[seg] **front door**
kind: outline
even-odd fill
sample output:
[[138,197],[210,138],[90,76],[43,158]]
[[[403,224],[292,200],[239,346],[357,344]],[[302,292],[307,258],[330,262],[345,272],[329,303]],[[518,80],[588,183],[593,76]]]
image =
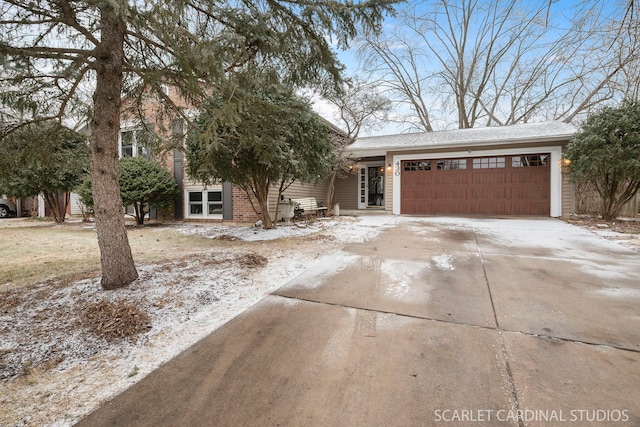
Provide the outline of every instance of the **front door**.
[[384,164],[380,163],[381,164],[373,164],[361,165],[359,168],[359,209],[384,209],[385,203],[385,177]]

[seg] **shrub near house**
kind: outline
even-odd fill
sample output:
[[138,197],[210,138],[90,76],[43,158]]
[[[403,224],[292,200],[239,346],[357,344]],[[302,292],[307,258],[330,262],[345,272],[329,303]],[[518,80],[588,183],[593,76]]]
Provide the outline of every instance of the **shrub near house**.
[[[120,159],[119,184],[123,202],[127,206],[132,205],[134,209],[134,215],[138,224],[143,224],[145,215],[149,213],[150,206],[159,209],[169,209],[178,192],[176,182],[165,168],[154,160],[143,157],[125,157]],[[77,190],[83,203],[88,207],[93,208],[93,202],[90,181],[86,179],[82,186]]]
[[625,101],[617,108],[607,107],[589,116],[569,145],[566,158],[570,160],[570,171],[574,180],[581,180],[591,183],[602,200],[601,216],[605,219],[615,219],[627,202],[633,199],[640,189],[640,102]]

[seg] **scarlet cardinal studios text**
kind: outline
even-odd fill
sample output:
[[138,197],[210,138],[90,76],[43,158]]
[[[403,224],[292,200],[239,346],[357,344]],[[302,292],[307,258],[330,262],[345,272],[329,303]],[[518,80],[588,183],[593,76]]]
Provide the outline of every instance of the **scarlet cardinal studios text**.
[[605,422],[609,423],[614,422],[624,423],[630,420],[628,410],[582,409],[563,410],[551,409],[519,409],[503,410],[481,409],[439,409],[434,411],[434,421],[439,422],[467,422],[471,423],[476,422],[499,421],[548,422],[573,422],[577,423],[584,422]]

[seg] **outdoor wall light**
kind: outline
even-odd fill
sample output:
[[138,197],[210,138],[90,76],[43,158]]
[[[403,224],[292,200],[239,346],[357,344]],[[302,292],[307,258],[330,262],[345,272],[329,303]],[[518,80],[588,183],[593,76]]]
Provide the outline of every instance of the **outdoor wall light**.
[[388,163],[387,167],[387,171],[390,172],[392,171],[392,167],[391,163]]

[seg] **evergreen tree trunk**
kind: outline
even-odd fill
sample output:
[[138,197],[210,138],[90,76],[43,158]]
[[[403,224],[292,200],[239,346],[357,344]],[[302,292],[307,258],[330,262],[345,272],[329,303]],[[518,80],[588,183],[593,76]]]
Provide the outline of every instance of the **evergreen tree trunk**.
[[120,125],[121,92],[123,81],[122,67],[124,63],[124,43],[125,25],[123,19],[107,4],[101,8],[101,42],[96,53],[96,90],[94,94],[94,115],[91,124],[91,151],[90,155],[92,188],[97,235],[101,255],[102,277],[101,284],[104,289],[113,289],[126,286],[138,277],[134,263],[126,231],[118,179],[118,148],[117,144]]
[[71,193],[69,192],[63,192],[62,194],[63,200],[63,204],[61,212],[62,218],[62,222],[64,222],[66,217],[67,209],[70,203]]
[[43,198],[45,202],[45,206],[48,208],[56,223],[60,223],[64,222],[66,211],[63,213],[60,206],[59,201],[59,197],[60,197],[59,193],[55,193],[43,192]]
[[138,225],[143,225],[144,223],[144,218],[146,213],[144,208],[144,204],[143,203],[135,202],[134,205],[136,221]]

